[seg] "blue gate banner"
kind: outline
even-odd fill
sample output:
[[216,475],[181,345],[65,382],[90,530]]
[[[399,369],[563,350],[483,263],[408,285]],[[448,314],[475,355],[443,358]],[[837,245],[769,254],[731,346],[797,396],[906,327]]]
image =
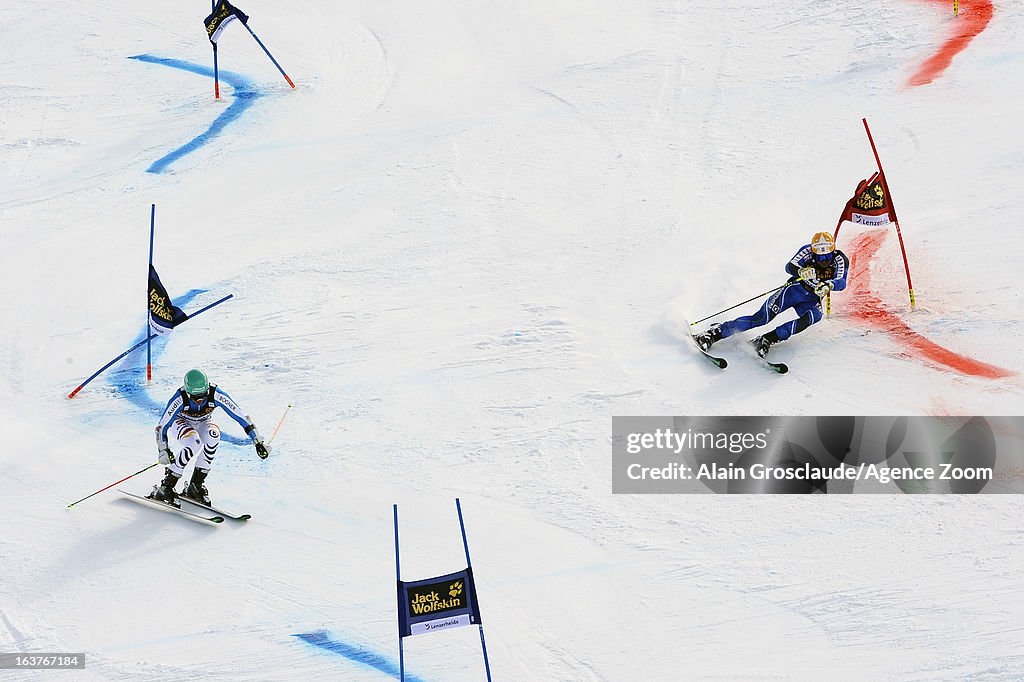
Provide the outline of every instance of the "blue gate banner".
[[398,581],[398,609],[400,638],[439,630],[481,624],[481,620],[472,569],[468,568],[455,573],[416,581]]

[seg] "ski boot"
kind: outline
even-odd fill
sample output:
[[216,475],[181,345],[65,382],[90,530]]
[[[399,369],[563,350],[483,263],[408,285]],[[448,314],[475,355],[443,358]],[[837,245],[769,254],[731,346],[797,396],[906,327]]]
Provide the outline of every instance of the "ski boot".
[[760,358],[764,358],[767,354],[771,346],[781,341],[774,330],[763,335],[754,338],[751,342],[754,347],[755,351]]
[[710,348],[712,344],[722,339],[722,336],[720,324],[714,323],[704,332],[693,337],[698,346],[705,352]]
[[170,504],[176,506],[175,501],[176,495],[174,489],[180,477],[173,473],[169,468],[165,468],[165,476],[159,485],[154,486],[153,490],[148,496],[149,498]]
[[183,493],[184,497],[188,499],[207,506],[211,504],[207,489],[204,484],[206,478],[209,472],[196,469],[194,469],[190,482],[186,487]]

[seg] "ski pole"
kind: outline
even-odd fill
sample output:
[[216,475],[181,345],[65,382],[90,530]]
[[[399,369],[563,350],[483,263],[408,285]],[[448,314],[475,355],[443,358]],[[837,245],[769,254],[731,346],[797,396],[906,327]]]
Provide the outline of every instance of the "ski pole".
[[272,443],[278,432],[288,412],[293,405],[289,403],[285,411],[274,430],[268,442],[268,446]]
[[144,472],[160,464],[159,460],[148,466],[143,469],[117,481],[99,490],[68,505],[69,508],[75,505],[120,483]]
[[796,282],[786,282],[786,283],[773,289],[754,296],[742,302],[708,316],[690,324],[692,326],[740,306],[755,300],[759,298],[773,293]]

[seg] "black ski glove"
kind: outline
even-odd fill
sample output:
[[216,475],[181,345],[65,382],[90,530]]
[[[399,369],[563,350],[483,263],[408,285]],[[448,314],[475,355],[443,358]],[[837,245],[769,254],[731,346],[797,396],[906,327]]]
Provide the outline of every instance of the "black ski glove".
[[265,459],[269,456],[271,449],[269,446],[265,445],[262,440],[256,440],[254,443],[257,455],[262,459]]

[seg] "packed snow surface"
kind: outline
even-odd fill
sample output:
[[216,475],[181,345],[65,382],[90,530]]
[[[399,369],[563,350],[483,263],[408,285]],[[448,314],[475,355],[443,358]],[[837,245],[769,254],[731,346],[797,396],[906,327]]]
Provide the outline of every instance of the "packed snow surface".
[[[1017,415],[1024,409],[1024,307],[1019,289],[1024,175],[1024,6],[1005,0],[929,83],[914,75],[988,2],[961,0],[959,18],[942,2],[564,0],[557,2],[240,0],[254,31],[298,86],[293,90],[238,21],[218,41],[221,99],[215,100],[205,3],[0,2],[0,270],[4,284],[0,333],[0,652],[85,652],[83,672],[0,672],[0,679],[151,680],[382,680],[398,676],[392,504],[399,506],[403,579],[448,574],[466,565],[454,500],[462,502],[494,680],[1018,680],[1024,677],[1021,499],[1017,496],[841,496],[612,495],[612,415]],[[857,182],[876,169],[861,118],[870,125],[898,212],[918,305],[911,311],[899,243],[891,226],[860,266],[866,293],[834,296],[833,315],[771,352],[792,367],[781,377],[762,369],[735,337],[718,346],[733,362],[723,374],[687,347],[681,326],[783,283],[785,261],[817,230],[832,231]],[[268,438],[288,410],[264,462],[230,420],[207,485],[214,500],[254,518],[212,527],[135,503],[111,489],[69,509],[67,505],[156,461],[152,427],[185,371],[200,366],[239,402]],[[174,300],[189,313],[230,293],[234,297],[152,343],[153,381],[147,384],[144,344],[68,400],[67,394],[106,362],[143,339],[150,208],[156,204],[154,263]],[[405,639],[406,674],[413,680],[483,680],[484,669],[476,627]],[[916,337],[1004,372],[982,377],[924,355]],[[872,324],[859,306],[867,297],[904,326]],[[158,466],[119,485],[143,493],[161,477]],[[838,247],[852,250],[865,230],[846,224]]]

